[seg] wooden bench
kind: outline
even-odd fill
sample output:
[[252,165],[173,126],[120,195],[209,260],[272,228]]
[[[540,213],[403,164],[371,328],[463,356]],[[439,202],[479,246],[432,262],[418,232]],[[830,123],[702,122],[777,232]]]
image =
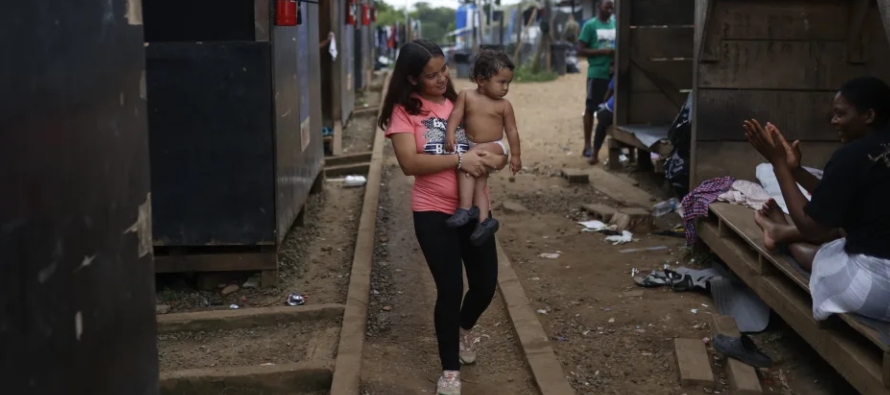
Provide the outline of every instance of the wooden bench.
[[828,320],[821,322],[814,320],[812,312],[812,304],[807,276],[798,269],[788,256],[768,251],[763,244],[763,233],[753,220],[754,211],[746,207],[724,203],[715,203],[710,206],[711,217],[698,221],[697,232],[702,241],[718,256],[762,299],[797,332],[830,364],[863,394],[890,394],[890,347],[882,341],[880,333],[850,314],[834,315]]
[[[609,160],[610,166],[616,166],[620,161],[621,152],[623,148],[630,148],[638,153],[641,151],[653,152],[659,155],[662,161],[671,154],[673,147],[667,139],[668,135],[669,125],[659,126],[637,125],[611,125],[608,130],[608,134],[611,138],[609,146]],[[638,158],[638,166],[645,169],[650,169],[648,158]]]

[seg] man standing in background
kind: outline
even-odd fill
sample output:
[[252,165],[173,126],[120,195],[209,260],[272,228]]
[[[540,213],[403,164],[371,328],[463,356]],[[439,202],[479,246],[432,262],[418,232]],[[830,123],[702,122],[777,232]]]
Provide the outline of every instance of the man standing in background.
[[573,14],[569,14],[565,27],[563,31],[563,38],[568,42],[574,44],[577,42],[579,34],[580,27],[577,21],[575,19]]
[[610,69],[614,57],[616,32],[615,22],[613,18],[614,0],[602,0],[599,5],[597,16],[584,23],[580,33],[578,55],[588,59],[588,74],[586,92],[585,112],[583,117],[584,147],[582,151],[582,155],[589,158],[593,155],[591,141],[594,114],[603,100],[608,89],[611,76]]

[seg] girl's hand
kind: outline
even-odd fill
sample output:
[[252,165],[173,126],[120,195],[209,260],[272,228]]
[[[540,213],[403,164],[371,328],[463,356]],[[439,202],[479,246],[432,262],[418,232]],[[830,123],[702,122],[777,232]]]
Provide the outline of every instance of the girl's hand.
[[479,177],[488,173],[487,161],[488,162],[492,160],[486,151],[469,151],[462,154],[461,159],[460,169],[474,177]]
[[517,155],[513,155],[515,156],[511,156],[510,160],[511,164],[511,168],[513,175],[517,174],[522,168],[522,164],[521,157]]
[[786,152],[786,162],[791,169],[796,169],[800,167],[802,155],[799,146],[799,139],[789,144],[777,127],[771,123],[767,123],[766,130],[779,140]]
[[771,128],[769,131],[763,128],[757,120],[751,119],[744,122],[745,135],[751,145],[774,166],[781,165],[787,165],[788,161],[788,156],[785,147],[781,142],[784,138],[777,137],[777,128]]

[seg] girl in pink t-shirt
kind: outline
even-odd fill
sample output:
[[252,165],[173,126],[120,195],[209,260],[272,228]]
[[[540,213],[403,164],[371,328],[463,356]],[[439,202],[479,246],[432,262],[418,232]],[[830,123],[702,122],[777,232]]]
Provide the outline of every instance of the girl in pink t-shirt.
[[[494,238],[490,238],[477,247],[470,240],[475,224],[452,229],[445,224],[458,207],[457,168],[477,178],[491,169],[501,169],[507,164],[507,157],[486,152],[467,152],[467,140],[462,128],[457,129],[457,148],[454,153],[445,151],[445,136],[447,122],[457,94],[449,78],[449,71],[441,48],[429,40],[413,40],[400,49],[378,124],[392,142],[397,159],[404,173],[415,178],[411,199],[416,237],[430,269],[437,287],[437,298],[434,315],[435,328],[443,373],[438,382],[437,390],[439,395],[460,395],[460,363],[471,364],[476,359],[472,329],[493,298],[497,279],[497,252]],[[463,296],[463,272],[464,266],[470,287]]]

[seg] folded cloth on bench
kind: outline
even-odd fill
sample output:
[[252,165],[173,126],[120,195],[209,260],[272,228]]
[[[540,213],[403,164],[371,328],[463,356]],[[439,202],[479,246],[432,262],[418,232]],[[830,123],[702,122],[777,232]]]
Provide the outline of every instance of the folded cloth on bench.
[[890,281],[890,260],[882,259],[861,254],[849,254],[844,251],[846,239],[842,238],[820,246],[815,256],[809,284],[813,299],[813,311],[815,320],[823,320],[836,313],[855,313],[865,317],[882,321],[890,321]]
[[[775,200],[781,209],[787,214],[789,213],[785,202],[778,182],[775,176],[772,165],[769,163],[762,163],[756,167],[756,177],[768,195]],[[821,180],[823,174],[822,170],[806,167],[803,168]],[[810,200],[811,196],[803,187],[798,184],[798,186],[806,198]]]
[[761,185],[750,181],[742,180],[736,180],[732,185],[730,190],[718,196],[717,200],[737,204],[744,205],[753,209],[758,210],[771,198]]
[[729,176],[725,176],[707,180],[703,182],[691,192],[684,197],[681,202],[682,212],[684,223],[686,243],[687,247],[693,245],[697,239],[694,225],[696,217],[708,216],[709,205],[715,201],[719,196],[730,189],[735,179]]

